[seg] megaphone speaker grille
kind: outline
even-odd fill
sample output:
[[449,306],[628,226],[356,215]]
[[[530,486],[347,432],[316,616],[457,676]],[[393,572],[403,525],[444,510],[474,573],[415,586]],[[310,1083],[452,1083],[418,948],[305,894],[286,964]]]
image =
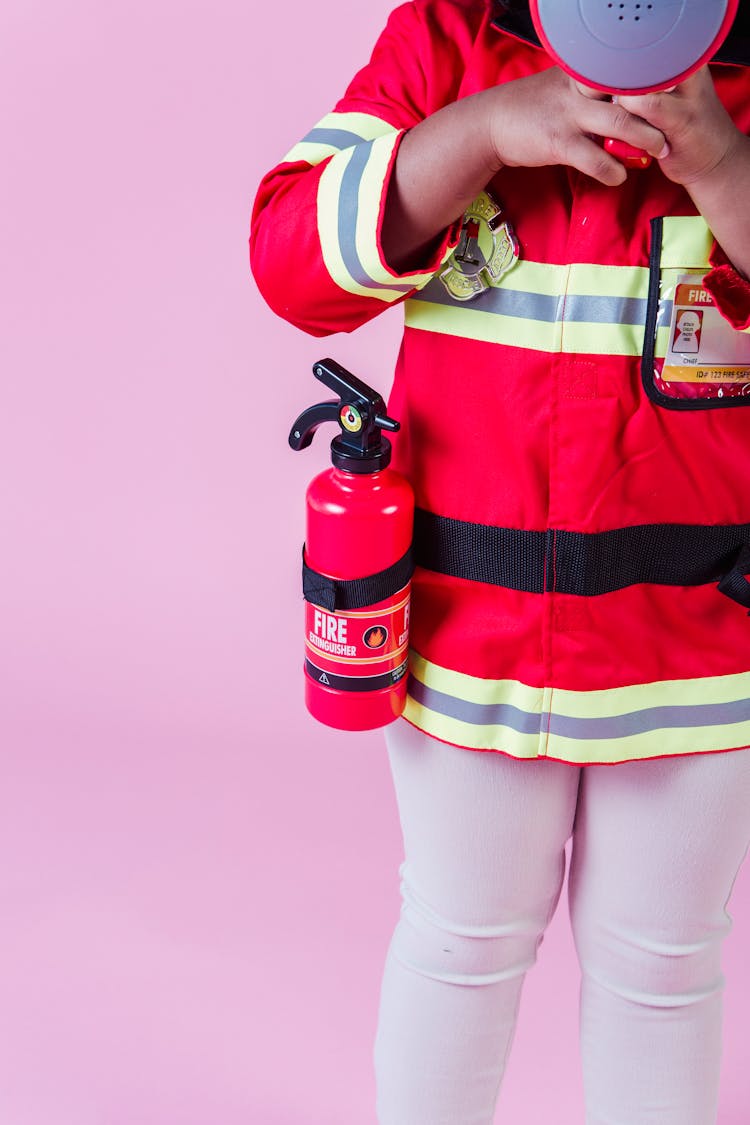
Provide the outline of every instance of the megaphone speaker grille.
[[604,45],[619,50],[635,50],[663,40],[675,31],[684,10],[683,0],[676,2],[626,2],[618,0],[581,0],[580,6],[582,18],[589,33]]

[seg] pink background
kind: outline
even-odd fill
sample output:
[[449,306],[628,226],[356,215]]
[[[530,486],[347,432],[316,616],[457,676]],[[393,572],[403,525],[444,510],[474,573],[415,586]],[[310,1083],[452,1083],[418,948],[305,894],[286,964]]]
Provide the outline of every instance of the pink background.
[[[0,1121],[9,1125],[374,1125],[371,1054],[383,957],[398,910],[399,827],[380,735],[335,735],[307,719],[301,700],[301,606],[298,575],[305,484],[326,462],[326,441],[298,456],[287,450],[286,435],[296,412],[317,397],[310,364],[328,353],[386,391],[397,345],[398,312],[350,337],[317,342],[276,321],[252,289],[245,242],[252,196],[259,177],[329,108],[367,51],[389,8],[383,0],[352,10],[335,0],[259,7],[233,0],[138,0],[123,6],[83,0],[57,5],[28,0],[0,8],[1,229],[0,592]],[[577,973],[562,907],[530,978],[499,1117],[519,1125],[582,1121],[576,1043]],[[727,948],[728,1024],[722,1123],[746,1122],[750,1090],[744,1042],[750,927],[750,870],[742,872],[734,899],[736,926]]]

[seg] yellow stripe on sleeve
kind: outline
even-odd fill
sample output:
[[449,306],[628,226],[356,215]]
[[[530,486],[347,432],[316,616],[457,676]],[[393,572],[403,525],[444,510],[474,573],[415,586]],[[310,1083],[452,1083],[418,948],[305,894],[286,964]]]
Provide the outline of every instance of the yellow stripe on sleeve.
[[334,113],[325,115],[302,140],[295,144],[285,156],[282,162],[304,161],[313,166],[323,162],[328,157],[362,142],[367,142],[379,137],[396,131],[392,125],[376,116],[362,113]]

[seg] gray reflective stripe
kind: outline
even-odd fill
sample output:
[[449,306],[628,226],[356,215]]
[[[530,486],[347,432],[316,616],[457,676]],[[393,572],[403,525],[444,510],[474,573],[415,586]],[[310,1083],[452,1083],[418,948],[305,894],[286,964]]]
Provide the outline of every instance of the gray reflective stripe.
[[504,726],[523,734],[539,734],[542,717],[541,713],[525,712],[514,706],[507,704],[481,704],[462,700],[435,689],[428,687],[413,676],[409,684],[408,693],[415,701],[432,711],[457,720],[477,726]]
[[581,740],[612,740],[667,729],[723,726],[750,721],[750,700],[744,699],[724,703],[655,707],[610,717],[581,718],[543,712],[526,712],[507,704],[482,704],[460,699],[428,687],[412,676],[408,693],[417,702],[431,711],[477,727],[503,726],[522,734],[539,734],[542,727],[549,735]]
[[[506,288],[501,285],[488,289],[465,305],[472,310],[548,323],[567,322],[643,325],[646,318],[647,298],[586,295],[546,295]],[[448,293],[440,280],[434,277],[415,299],[454,308],[458,304]]]
[[369,288],[386,289],[399,292],[408,293],[415,289],[413,284],[399,284],[395,281],[386,283],[373,280],[363,267],[356,247],[356,238],[359,188],[364,170],[369,158],[373,142],[359,143],[354,150],[342,177],[339,199],[338,222],[338,237],[341,256],[345,266],[352,279],[359,285]]
[[[558,310],[562,299],[556,295],[547,295],[498,287],[488,289],[464,304],[467,309],[544,322],[553,323],[558,319]],[[458,306],[463,307],[463,303],[456,301],[447,291],[440,279],[435,276],[420,292],[416,300],[454,308]]]
[[614,739],[647,733],[659,730],[730,725],[750,721],[750,700],[737,700],[718,704],[703,704],[655,707],[615,716],[583,719],[552,714],[549,729],[551,734],[578,739]]
[[565,298],[564,311],[560,319],[567,321],[576,322],[639,325],[645,324],[647,305],[647,298],[577,295],[569,295]]
[[337,129],[315,128],[304,137],[300,143],[310,143],[330,146],[339,150],[344,150],[362,143],[363,138],[353,132]]

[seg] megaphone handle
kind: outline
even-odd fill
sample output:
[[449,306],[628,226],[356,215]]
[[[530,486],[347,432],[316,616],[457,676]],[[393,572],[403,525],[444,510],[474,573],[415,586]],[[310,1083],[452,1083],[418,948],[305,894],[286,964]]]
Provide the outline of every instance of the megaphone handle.
[[649,167],[652,159],[650,155],[643,150],[617,139],[607,138],[604,143],[605,150],[611,154],[628,168],[643,169]]

